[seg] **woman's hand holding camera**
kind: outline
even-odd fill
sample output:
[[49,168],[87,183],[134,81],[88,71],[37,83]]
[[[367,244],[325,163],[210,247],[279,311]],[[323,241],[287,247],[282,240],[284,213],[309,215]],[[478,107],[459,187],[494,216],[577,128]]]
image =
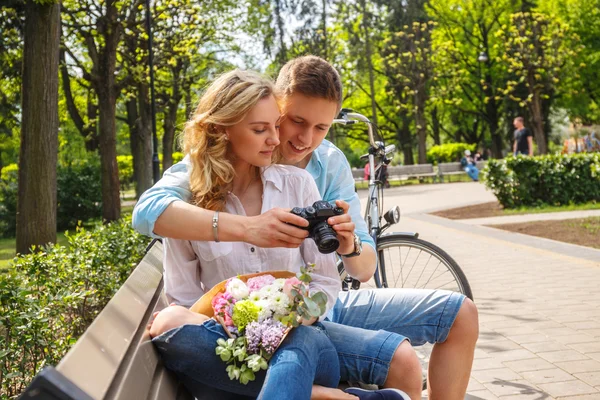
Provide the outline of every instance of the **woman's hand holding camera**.
[[289,209],[275,208],[255,217],[250,217],[245,227],[245,233],[244,242],[251,243],[259,247],[267,248],[278,247],[295,248],[299,247],[308,235],[308,231],[300,228],[308,226],[308,221],[298,216],[291,213]]

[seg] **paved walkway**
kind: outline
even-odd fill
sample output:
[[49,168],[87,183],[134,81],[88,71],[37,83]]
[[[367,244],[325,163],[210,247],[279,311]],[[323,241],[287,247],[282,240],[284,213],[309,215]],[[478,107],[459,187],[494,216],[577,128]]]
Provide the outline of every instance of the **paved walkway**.
[[[494,197],[478,183],[453,183],[455,184],[406,186],[386,191],[384,211],[397,204],[402,208],[403,217],[398,227],[399,231],[416,230],[422,238],[438,245],[452,255],[461,266],[469,279],[480,314],[480,334],[467,399],[536,399],[540,400],[563,399],[600,400],[600,250],[478,226],[427,215],[426,212],[484,202],[493,201]],[[360,195],[364,198],[367,192],[361,191]]]

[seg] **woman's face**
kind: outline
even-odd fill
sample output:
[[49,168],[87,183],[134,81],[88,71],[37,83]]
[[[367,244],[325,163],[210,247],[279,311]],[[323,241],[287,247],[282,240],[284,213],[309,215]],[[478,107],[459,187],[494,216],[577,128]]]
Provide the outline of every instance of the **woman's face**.
[[311,154],[321,143],[327,134],[330,127],[338,111],[338,106],[336,102],[321,98],[305,96],[299,93],[295,93],[286,99],[285,110],[285,116],[281,122],[280,139],[281,143],[280,150],[285,162],[291,164],[299,164],[300,167],[305,167],[308,163]]
[[237,161],[242,161],[248,164],[261,167],[271,165],[273,151],[279,143],[279,126],[280,112],[276,101],[273,96],[268,96],[260,101],[250,110],[242,121],[235,125],[226,128],[225,131],[229,136],[230,148]]

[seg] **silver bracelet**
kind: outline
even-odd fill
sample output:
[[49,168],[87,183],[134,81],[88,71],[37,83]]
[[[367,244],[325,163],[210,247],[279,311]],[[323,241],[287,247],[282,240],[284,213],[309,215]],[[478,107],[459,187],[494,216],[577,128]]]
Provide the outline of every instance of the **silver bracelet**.
[[214,240],[215,242],[219,242],[218,233],[218,225],[219,215],[219,211],[215,211],[215,212],[212,219],[212,227]]

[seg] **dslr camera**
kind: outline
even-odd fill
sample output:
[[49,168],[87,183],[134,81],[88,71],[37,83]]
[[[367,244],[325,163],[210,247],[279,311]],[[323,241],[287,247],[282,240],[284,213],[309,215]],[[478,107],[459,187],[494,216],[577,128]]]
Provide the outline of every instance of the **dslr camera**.
[[326,201],[315,201],[314,204],[305,208],[295,207],[290,212],[305,219],[309,222],[309,227],[299,227],[309,232],[309,237],[314,240],[319,251],[324,254],[328,254],[337,250],[339,246],[339,241],[335,232],[327,222],[328,218],[338,215],[342,215],[344,212],[342,208],[333,206]]

